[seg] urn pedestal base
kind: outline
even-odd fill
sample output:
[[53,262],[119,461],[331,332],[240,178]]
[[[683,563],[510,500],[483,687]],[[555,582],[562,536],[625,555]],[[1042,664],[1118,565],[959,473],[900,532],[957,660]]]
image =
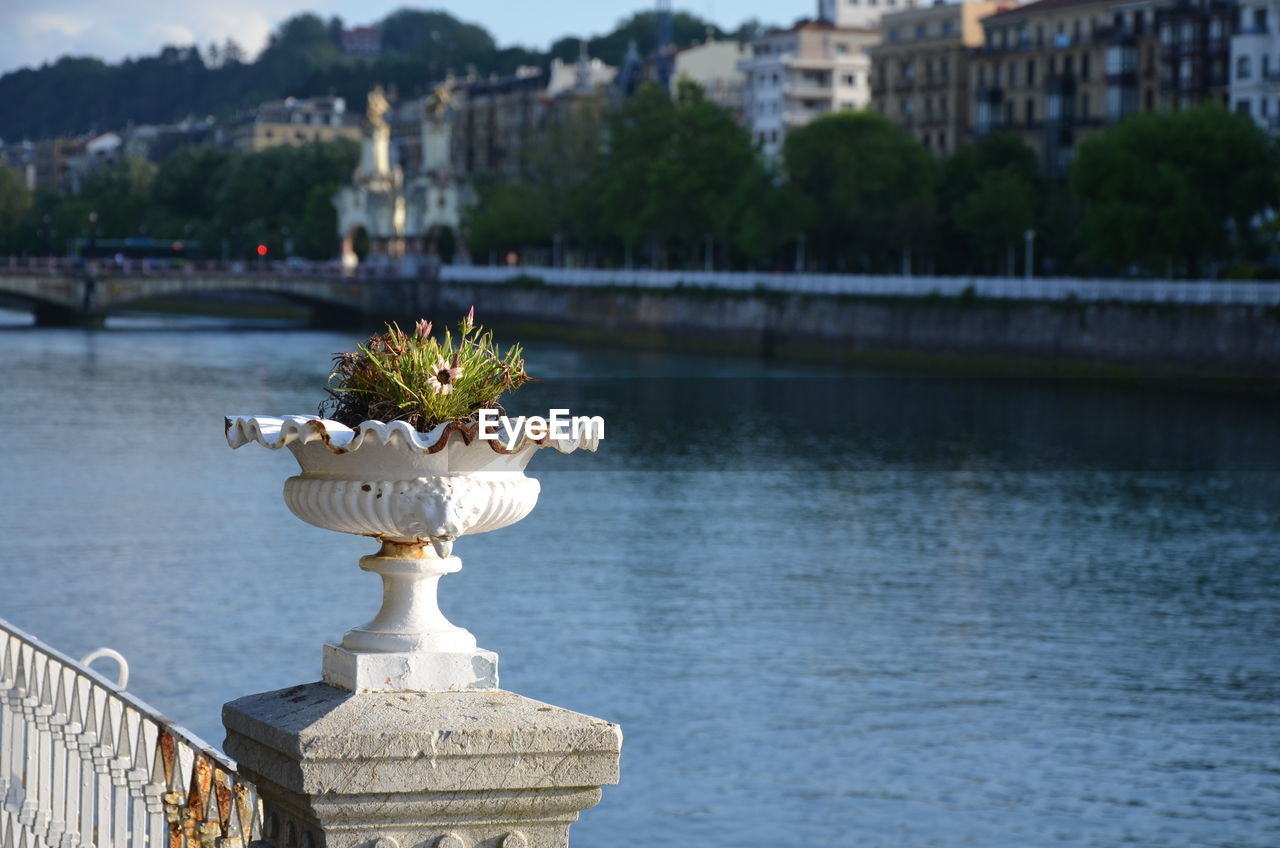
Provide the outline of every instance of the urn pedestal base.
[[477,647],[469,651],[376,653],[353,651],[331,642],[324,645],[323,682],[354,692],[399,691],[443,691],[496,690],[498,686],[498,654]]

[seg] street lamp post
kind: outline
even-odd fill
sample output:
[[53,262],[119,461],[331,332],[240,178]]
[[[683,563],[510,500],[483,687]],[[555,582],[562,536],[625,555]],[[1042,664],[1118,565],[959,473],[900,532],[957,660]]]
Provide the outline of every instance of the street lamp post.
[[1034,257],[1034,247],[1035,231],[1029,228],[1024,232],[1025,246],[1025,278],[1029,280],[1033,277]]
[[795,265],[795,273],[802,273],[805,268],[806,258],[805,254],[806,242],[806,235],[803,231],[797,234],[797,245]]

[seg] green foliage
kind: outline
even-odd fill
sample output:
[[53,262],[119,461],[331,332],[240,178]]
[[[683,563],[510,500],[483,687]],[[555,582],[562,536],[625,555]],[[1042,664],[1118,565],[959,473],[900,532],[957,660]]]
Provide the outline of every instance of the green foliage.
[[[98,168],[85,179],[79,196],[63,198],[56,195],[5,189],[8,172],[0,168],[0,240],[19,252],[62,253],[71,240],[84,237],[117,238],[144,235],[165,239],[194,239],[203,243],[209,256],[217,257],[223,239],[234,257],[252,258],[257,243],[266,242],[275,256],[283,256],[286,243],[291,241],[300,255],[317,260],[335,256],[338,246],[336,211],[331,197],[349,181],[359,152],[356,143],[343,140],[297,147],[278,147],[247,155],[210,147],[188,147],[175,152],[159,169],[143,160],[128,159]],[[5,208],[19,209],[20,224],[6,223]]]
[[21,174],[16,170],[6,167],[0,166],[0,238],[18,227],[33,205],[33,198]]
[[[384,54],[373,59],[344,55],[336,38],[343,22],[304,13],[283,22],[262,54],[254,62],[243,62],[243,51],[232,40],[203,54],[194,47],[165,47],[156,55],[127,60],[114,66],[88,57],[66,57],[37,69],[25,69],[0,76],[0,139],[41,139],[123,127],[130,123],[169,123],[191,115],[212,115],[225,118],[265,100],[338,94],[358,104],[375,82],[395,87],[404,95],[422,93],[448,73],[511,74],[521,65],[547,66],[553,55],[570,62],[578,56],[578,39],[562,39],[548,53],[519,47],[498,48],[488,31],[443,12],[403,8],[376,23],[383,31]],[[635,38],[644,56],[652,48],[655,28],[651,11],[619,23],[619,29],[588,41],[592,54],[616,65],[622,60],[629,39]],[[707,22],[680,12],[674,16],[675,44],[683,47],[706,37]]]
[[512,250],[518,251],[525,247],[550,245],[553,236],[552,217],[542,196],[531,185],[488,179],[478,186],[478,204],[466,212],[464,223],[469,233],[469,246],[476,256],[482,256],[491,253],[501,256]]
[[1159,274],[1180,265],[1189,276],[1199,274],[1205,262],[1251,252],[1260,215],[1280,203],[1276,150],[1270,139],[1246,116],[1230,113],[1216,104],[1185,111],[1141,114],[1083,142],[1071,171],[1070,185],[1084,206],[1083,231],[1092,256],[1121,270],[1133,265]]
[[492,334],[475,325],[471,313],[460,321],[456,345],[452,334],[446,329],[442,340],[431,335],[431,323],[419,320],[413,334],[404,333],[397,325],[387,324],[387,332],[374,336],[356,352],[336,354],[328,388],[331,398],[319,412],[351,427],[368,420],[389,421],[403,420],[419,431],[428,431],[441,424],[452,421],[472,422],[480,409],[497,408],[503,392],[517,389],[527,381],[521,347],[515,344],[503,352],[494,344]]
[[[656,17],[653,11],[643,11],[619,21],[612,33],[586,38],[589,54],[615,66],[620,66],[625,58],[629,44],[634,41],[641,57],[648,56],[656,46]],[[675,12],[672,16],[672,40],[676,46],[685,46],[706,40],[709,31],[717,39],[727,38],[728,34],[706,20],[686,12]],[[570,36],[555,41],[550,50],[551,56],[570,63],[578,57],[582,38]]]
[[867,112],[845,112],[823,116],[788,134],[782,150],[789,184],[808,201],[809,208],[796,224],[808,234],[818,253],[833,257],[839,266],[865,270],[885,270],[894,268],[902,250],[922,246],[933,224],[936,163],[922,146],[880,115]]
[[1047,184],[1034,153],[1018,134],[998,131],[960,149],[942,165],[938,193],[944,228],[942,239],[945,264],[950,267],[976,266],[985,271],[995,271],[1011,245],[1021,245],[1026,229],[1040,230],[1044,219]]
[[683,83],[674,99],[656,85],[643,86],[621,109],[609,116],[607,152],[599,162],[595,181],[604,218],[627,245],[634,247],[648,239],[661,265],[664,253],[687,261],[699,255],[708,236],[720,242],[733,240],[743,219],[744,186],[762,185],[762,166],[746,131],[725,111],[705,100],[699,87]]

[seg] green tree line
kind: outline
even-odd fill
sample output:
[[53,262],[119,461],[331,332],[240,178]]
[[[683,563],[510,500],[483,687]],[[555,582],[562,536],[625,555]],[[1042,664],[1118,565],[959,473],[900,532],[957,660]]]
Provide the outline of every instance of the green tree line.
[[[1265,274],[1276,247],[1280,162],[1274,142],[1249,119],[1212,104],[1187,111],[1142,114],[1084,140],[1065,184],[1046,179],[1032,149],[1016,133],[990,133],[940,163],[907,133],[873,112],[845,112],[826,115],[787,134],[778,163],[768,165],[743,127],[689,84],[673,98],[652,85],[607,115],[595,138],[571,148],[554,132],[533,147],[530,173],[519,182],[481,181],[478,202],[467,214],[468,243],[475,261],[532,247],[558,246],[592,264],[698,268],[710,261],[717,268],[839,271],[861,273],[1022,273],[1025,232],[1034,231],[1037,272],[1080,275]],[[556,169],[536,165],[555,160]]]
[[290,253],[314,259],[329,259],[337,249],[337,220],[331,197],[349,180],[358,156],[358,144],[345,140],[296,147],[277,147],[254,153],[238,153],[205,145],[178,149],[159,167],[135,158],[98,168],[87,177],[79,195],[66,197],[43,191],[29,192],[17,171],[0,167],[0,253],[62,256],[77,238],[120,238],[144,236],[166,240],[197,241],[208,258],[220,258],[224,249],[230,258],[252,258],[258,244],[266,244],[274,257]]
[[[572,62],[579,54],[579,38],[560,38],[547,51],[498,46],[488,30],[441,12],[403,8],[376,23],[383,31],[383,53],[373,59],[348,55],[341,49],[342,20],[305,13],[283,22],[259,57],[247,62],[242,49],[232,41],[203,48],[165,46],[158,54],[112,64],[90,57],[65,57],[37,69],[25,69],[0,76],[0,139],[14,142],[120,129],[131,123],[169,123],[192,115],[225,118],[267,100],[336,94],[360,104],[375,82],[394,87],[404,96],[419,94],[449,73],[511,74],[521,65],[547,66],[553,57]],[[654,13],[643,12],[621,21],[613,31],[587,39],[589,53],[615,65],[620,64],[632,40],[645,56],[656,41]],[[681,47],[723,32],[694,15],[679,12],[673,16],[673,41]]]
[[[674,97],[650,85],[614,110],[596,106],[570,113],[521,153],[527,169],[519,182],[477,175],[477,203],[466,211],[461,232],[475,262],[534,249],[604,266],[837,271],[865,273],[1022,273],[1024,232],[1034,230],[1037,274],[1086,275],[1274,276],[1280,165],[1276,144],[1249,119],[1215,106],[1137,116],[1083,141],[1065,183],[1046,179],[1032,150],[1015,134],[994,132],[939,163],[905,132],[872,112],[847,112],[824,116],[788,134],[777,163],[766,161],[746,130],[692,85],[682,85]],[[273,254],[331,259],[339,249],[332,195],[350,180],[358,146],[339,142],[242,154],[211,147],[182,148],[158,167],[130,160],[94,171],[75,198],[28,192],[16,172],[0,169],[0,252],[59,255],[75,237],[140,235],[201,241],[206,255],[248,256],[264,241]]]

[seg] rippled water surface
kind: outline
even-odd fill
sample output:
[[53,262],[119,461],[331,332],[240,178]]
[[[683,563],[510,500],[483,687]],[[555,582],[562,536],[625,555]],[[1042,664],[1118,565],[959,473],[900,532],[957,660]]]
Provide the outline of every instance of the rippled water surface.
[[[464,571],[441,582],[442,607],[501,657],[504,687],[623,725],[622,781],[572,829],[574,846],[1225,846],[1268,848],[1280,844],[1280,477],[1274,402],[1050,383],[893,377],[734,360],[587,350],[534,342],[527,357],[546,382],[530,388],[527,403],[605,414],[609,426],[601,453],[534,459],[544,494],[532,515],[514,527],[460,541]],[[358,336],[178,319],[117,319],[107,331],[0,329],[0,615],[76,656],[105,643],[130,657],[133,692],[216,743],[222,701],[318,678],[321,643],[371,616],[380,593],[375,579],[355,566],[370,542],[313,528],[290,516],[279,495],[293,460],[252,446],[233,453],[222,439],[223,414],[314,412],[331,352],[352,346]]]

